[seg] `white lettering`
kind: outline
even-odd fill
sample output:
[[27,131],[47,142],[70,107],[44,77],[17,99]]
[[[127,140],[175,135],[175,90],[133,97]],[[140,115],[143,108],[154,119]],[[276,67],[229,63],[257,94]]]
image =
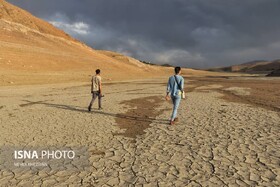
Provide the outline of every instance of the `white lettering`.
[[43,150],[42,149],[41,156],[42,160],[47,154],[47,151]]
[[14,158],[17,159],[38,159],[38,155],[37,151],[32,151],[28,150],[30,151],[24,150],[20,150],[18,151],[14,151]]
[[[69,151],[68,154],[68,158],[70,159],[74,159],[75,157],[75,152],[73,151]],[[72,156],[70,156],[70,154],[71,152]]]
[[55,151],[51,150],[53,151],[48,150],[44,150],[43,152],[42,150],[41,157],[42,159],[46,158],[47,159],[74,159],[75,157],[75,153],[74,151],[58,150]]
[[[60,151],[55,151],[55,159],[61,159],[62,155],[62,152]],[[59,156],[58,157],[58,155],[59,155]]]
[[37,151],[33,151],[32,154],[32,159],[35,159],[33,158],[38,159],[38,156]]

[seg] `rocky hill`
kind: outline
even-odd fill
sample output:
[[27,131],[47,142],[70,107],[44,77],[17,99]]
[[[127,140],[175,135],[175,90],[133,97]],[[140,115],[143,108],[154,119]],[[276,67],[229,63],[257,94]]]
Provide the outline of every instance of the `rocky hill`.
[[265,76],[272,77],[280,77],[280,69],[276,70],[275,70],[270,73],[267,75]]
[[[166,76],[173,74],[173,67],[168,67],[156,66],[151,63],[144,63],[136,59],[115,52],[109,51],[96,50],[73,38],[63,31],[55,27],[49,23],[34,16],[30,13],[3,0],[0,0],[0,86],[7,85],[41,84],[89,81],[91,76],[97,68],[101,69],[105,81],[113,81],[152,78]],[[184,76],[194,76],[215,75],[217,74],[205,71],[187,69],[183,69]]]
[[90,75],[98,68],[102,69],[105,79],[112,80],[117,80],[130,78],[147,77],[154,75],[162,75],[168,70],[144,64],[137,60],[114,52],[94,50],[83,43],[71,37],[63,31],[58,29],[49,23],[38,18],[32,15],[28,12],[13,5],[3,0],[0,0],[0,78],[0,85],[44,83],[54,83],[58,82],[88,80]]
[[262,60],[258,60],[260,61],[254,61],[248,62],[241,64],[226,67],[214,68],[209,69],[207,70],[214,71],[219,71],[231,72],[235,72],[254,73],[261,73],[265,74],[271,72],[280,68],[280,60],[268,61]]

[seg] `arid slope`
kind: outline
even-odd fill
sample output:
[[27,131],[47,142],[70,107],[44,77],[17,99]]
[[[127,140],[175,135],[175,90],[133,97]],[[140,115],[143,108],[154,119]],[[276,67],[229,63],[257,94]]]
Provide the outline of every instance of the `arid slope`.
[[2,0],[0,2],[0,52],[0,70],[1,74],[0,81],[0,85],[38,83],[51,83],[87,79],[90,74],[97,68],[101,68],[108,79],[121,79],[129,77],[145,76],[155,71],[160,74],[160,68],[151,67],[141,63],[137,60],[121,55],[112,55],[108,52],[97,51],[74,39],[62,31],[56,28],[50,24],[33,16],[29,13]]
[[[52,25],[32,15],[28,12],[6,2],[7,1],[0,0],[0,85],[46,84],[51,83],[58,83],[78,81],[88,81],[96,68],[102,69],[103,77],[108,81],[115,81],[127,79],[137,79],[142,78],[157,77],[173,73],[172,68],[148,65],[137,60],[114,52],[95,50],[89,47],[83,43],[73,38],[64,32],[56,28]],[[209,75],[214,73],[187,69],[183,72],[188,75]]]

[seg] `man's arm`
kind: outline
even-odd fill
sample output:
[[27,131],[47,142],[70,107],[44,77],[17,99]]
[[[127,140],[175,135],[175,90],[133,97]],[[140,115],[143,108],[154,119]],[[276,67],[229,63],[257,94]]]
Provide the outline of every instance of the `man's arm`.
[[181,84],[181,88],[183,92],[184,90],[184,78],[182,78]]
[[102,90],[102,83],[101,78],[100,76],[99,83],[99,92],[101,96]]
[[170,99],[170,88],[171,90],[170,78],[169,78],[167,86],[166,96],[165,99],[168,100]]
[[91,93],[93,93],[93,77],[91,80]]

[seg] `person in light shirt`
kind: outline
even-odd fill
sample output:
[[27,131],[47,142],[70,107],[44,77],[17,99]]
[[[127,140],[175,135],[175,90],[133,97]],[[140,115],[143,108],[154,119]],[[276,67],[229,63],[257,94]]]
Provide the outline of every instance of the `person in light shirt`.
[[98,104],[99,108],[97,109],[101,110],[103,109],[101,105],[102,93],[102,86],[101,75],[100,77],[101,72],[99,68],[98,70],[97,68],[96,73],[92,78],[91,83],[91,87],[92,99],[88,107],[88,111],[91,111],[92,106],[96,98],[98,98]]
[[178,121],[177,115],[177,111],[179,107],[181,99],[182,92],[184,88],[184,78],[180,75],[181,71],[181,68],[179,67],[175,67],[175,75],[169,77],[167,88],[166,100],[170,100],[171,98],[173,105],[173,109],[170,121],[170,125],[174,125],[176,121]]

